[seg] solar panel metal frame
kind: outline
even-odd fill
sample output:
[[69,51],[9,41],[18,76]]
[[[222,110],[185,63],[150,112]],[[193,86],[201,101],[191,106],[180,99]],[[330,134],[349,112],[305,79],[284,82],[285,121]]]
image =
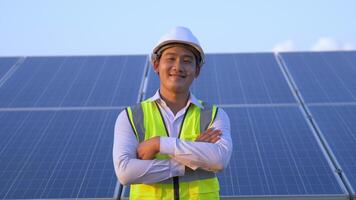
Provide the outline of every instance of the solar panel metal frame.
[[[348,195],[343,183],[340,178],[333,172],[335,178],[339,184],[340,188],[345,192],[344,194],[326,195],[261,195],[245,196],[241,195],[237,196],[221,196],[221,199],[283,199],[307,199],[321,199],[319,200],[326,199],[347,199]],[[325,159],[329,165],[331,171],[334,167],[331,161],[327,155],[327,153],[320,142],[314,129],[312,125],[308,119],[308,117],[303,110],[299,101],[298,96],[293,88],[293,84],[289,80],[288,73],[284,69],[280,59],[278,59],[278,55],[275,56],[276,61],[287,83],[289,88],[292,92],[293,97],[296,101],[295,105],[298,106],[305,119],[305,120],[314,136],[323,154]],[[128,199],[129,197],[124,195],[128,194],[129,186],[124,186],[123,191],[121,195],[121,199]],[[148,77],[143,88],[143,97],[142,99],[146,98],[147,92],[144,90],[147,89],[147,84],[149,84],[149,79]],[[238,104],[229,106],[228,104],[222,106],[233,107],[244,107],[250,105],[240,105]],[[289,106],[295,103],[289,104],[275,104],[273,105],[285,106]],[[147,77],[149,75],[152,67],[148,64],[149,69]],[[251,105],[254,106],[265,106],[263,105]],[[270,107],[270,104],[266,105]]]
[[[7,81],[7,79],[11,77],[11,76],[24,61],[25,59],[25,57],[18,57],[20,58],[14,57],[14,59],[17,59],[13,65],[9,67],[9,68],[6,72],[5,70],[2,76],[0,76],[0,88],[1,88],[3,84]],[[1,56],[0,59],[2,58]]]
[[[325,104],[352,103],[356,101],[356,88],[354,79],[349,76],[351,75],[355,75],[356,71],[355,66],[352,66],[352,62],[346,56],[347,54],[356,55],[356,51],[330,51],[326,52],[296,52],[280,53],[279,56],[287,67],[294,80],[298,85],[298,93],[303,93],[304,101],[307,105],[316,104]],[[336,70],[335,63],[336,61],[341,62],[337,64],[349,73],[343,74],[342,70],[340,71]],[[328,85],[322,83],[329,83],[331,80],[335,84]],[[340,77],[340,75],[344,75],[346,77]],[[306,80],[305,76],[309,76]],[[320,69],[322,65],[323,69]],[[333,59],[326,59],[331,58]]]
[[[95,109],[104,110],[108,110],[124,108],[124,107],[111,106],[109,107],[98,107],[100,108],[92,107],[86,107],[82,108],[74,107],[64,107],[60,108],[56,107],[36,108],[31,107],[27,108],[0,108],[0,112],[11,112],[32,111],[30,110],[38,111],[42,111],[49,110],[47,111],[70,110],[97,110]],[[147,56],[145,56],[145,60],[142,71],[143,71],[142,76],[140,80],[140,87],[138,91],[138,95],[137,99],[139,99],[142,94],[140,93],[141,89],[143,86],[145,74],[146,73],[145,71],[147,67]],[[118,188],[119,190],[121,184],[117,181],[116,182],[116,186],[114,191],[113,198],[64,198],[67,199],[116,199],[118,196]],[[25,61],[25,57],[21,58],[17,61],[17,62],[12,68],[16,67],[16,69]],[[8,77],[12,77],[11,76],[15,71],[16,70],[12,70],[11,75],[10,73]],[[60,199],[64,199],[62,198],[57,198]],[[7,78],[6,80],[3,82],[6,82]]]
[[[221,196],[222,200],[226,197],[228,198],[227,199],[233,198],[244,199],[307,199],[305,200],[314,199],[348,199],[348,195],[347,190],[339,176],[336,175],[336,173],[333,173],[334,177],[338,183],[342,191],[344,191],[344,194],[334,194],[328,195],[330,194],[303,195],[248,195],[228,196]],[[304,117],[305,122],[308,126],[310,131],[311,131],[316,142],[319,146],[319,148],[329,166],[330,171],[333,171],[334,167],[326,152],[321,143],[312,125],[308,119],[306,114],[303,111],[302,107],[299,105],[294,105],[299,108],[300,112]],[[240,106],[243,107],[250,107],[254,108],[256,106],[243,105],[245,106]],[[270,107],[270,105],[266,105],[266,107]],[[283,107],[285,107],[285,105],[282,106]],[[281,107],[281,106],[277,106],[277,107]]]
[[[50,57],[27,57],[16,72],[8,79],[0,89],[0,106],[4,108],[21,107],[25,108],[42,107],[65,107],[104,106],[110,104],[106,102],[112,102],[112,106],[116,106],[125,104],[129,104],[135,100],[132,94],[125,98],[119,98],[126,93],[130,89],[138,87],[141,80],[138,79],[128,86],[121,84],[124,81],[131,81],[126,74],[131,71],[142,73],[144,71],[140,67],[146,63],[147,56],[143,55],[135,55],[131,56],[100,56],[96,57],[86,56],[58,57],[54,56]],[[116,65],[124,65],[124,68],[115,69]],[[103,75],[109,76],[106,80],[98,72],[103,72]],[[88,80],[91,76],[95,80]],[[37,77],[33,69],[36,69]],[[116,75],[120,75],[120,77],[113,77]],[[111,101],[113,97],[116,101]],[[98,64],[97,68],[94,64]],[[47,65],[54,65],[53,67]]]
[[[232,53],[226,54],[206,54],[207,60],[212,62],[205,64],[209,66],[203,66],[197,79],[195,79],[189,89],[196,95],[204,100],[208,99],[220,104],[227,105],[251,104],[251,101],[256,101],[253,103],[257,105],[266,104],[275,104],[288,105],[296,103],[295,99],[293,97],[293,92],[289,89],[286,81],[282,73],[279,68],[279,64],[275,58],[273,53],[252,53],[236,54]],[[157,89],[156,85],[160,82],[158,76],[152,69],[152,64],[147,76],[149,83],[145,92],[149,95],[153,95]],[[218,99],[219,95],[210,95],[211,89],[213,89],[212,93],[225,93],[229,97],[227,102],[222,99],[223,103]],[[222,66],[228,66],[220,70],[216,60],[221,61],[225,59],[229,60],[229,65],[225,64]],[[232,82],[224,76],[232,74],[238,77],[238,81]],[[208,77],[206,69],[210,67],[218,72],[209,75]],[[268,71],[277,72],[272,76],[265,76],[264,72]],[[255,73],[251,73],[248,68],[250,61],[252,64]],[[223,85],[229,85],[228,90],[230,92],[222,91]],[[255,80],[260,80],[254,87],[248,88]],[[232,95],[231,91],[236,92],[236,90],[242,90],[242,92]],[[253,57],[261,56],[263,59],[260,60]],[[251,76],[251,77],[246,78],[242,75]],[[209,79],[213,80],[211,85]],[[206,80],[209,83],[206,85]],[[243,57],[242,61],[239,60]],[[278,93],[272,93],[276,91]],[[233,73],[230,72],[231,69]]]
[[[331,158],[334,159],[333,161],[338,168],[336,169],[342,178],[348,189],[350,194],[354,197],[356,198],[356,194],[355,189],[351,183],[348,178],[348,175],[346,174],[345,173],[342,166],[338,160],[338,157],[335,155],[333,150],[328,143],[328,141],[324,135],[323,132],[318,123],[318,120],[314,118],[316,117],[311,117],[311,120],[315,123],[315,127],[317,131],[321,133],[320,136],[322,139],[322,141],[325,141],[325,144],[322,145],[324,145],[328,148],[326,149],[330,149]],[[310,113],[310,116],[313,116],[313,111],[310,110],[313,109],[311,106],[307,106],[306,108],[308,113]],[[325,107],[329,107],[331,106],[327,106]]]
[[[147,87],[148,81],[147,74],[149,73],[150,65],[149,56],[147,56],[146,63],[144,67],[144,71],[141,78],[141,82],[140,87],[139,89],[136,103],[139,103],[145,98],[146,94],[145,92]],[[117,190],[115,190],[114,197],[125,199],[124,194],[128,187],[121,184],[118,179],[117,184]]]
[[[333,151],[327,152],[323,147],[326,145],[322,143],[324,139],[322,133],[320,136],[317,132],[321,131],[320,130],[317,123],[310,119],[310,111],[307,106],[303,107],[304,102],[302,98],[298,100],[300,98],[297,91],[295,88],[297,85],[293,82],[293,78],[288,71],[288,69],[284,63],[280,63],[281,60],[277,58],[278,65],[281,69],[294,96],[297,100],[297,103],[302,112],[301,112],[304,116],[306,121],[310,128],[316,138],[316,140],[321,147],[322,152],[325,154],[324,156],[328,162],[331,169],[335,166],[331,163],[334,161],[329,160],[329,156],[331,152],[332,158],[334,156],[332,152]],[[236,199],[234,198],[243,199],[304,199],[347,199],[347,196],[343,195],[295,195],[297,196],[289,195],[263,195],[259,196],[255,195],[253,196],[224,196],[220,199]],[[147,55],[147,59],[144,72],[142,75],[137,102],[139,102],[145,97],[147,88],[148,81],[147,74],[149,74],[149,70],[151,70],[149,62],[149,58]],[[117,198],[119,194],[119,189],[122,185],[118,182],[114,193],[113,198]],[[344,187],[344,182],[340,182],[343,184],[338,183],[342,187]],[[97,198],[79,198],[82,199],[99,199]],[[230,107],[238,107],[242,105],[233,105]],[[335,176],[338,181],[341,177]],[[356,199],[356,196],[353,191],[354,197],[352,198]],[[111,198],[98,198],[101,199],[113,199]],[[278,106],[289,106],[282,104]],[[252,105],[255,106],[265,106],[263,105]],[[124,199],[126,197],[120,196]],[[105,109],[111,109],[109,108],[102,108]],[[70,197],[65,199],[71,199]],[[125,185],[124,189],[127,188]],[[51,109],[56,109],[55,107]],[[70,107],[66,109],[71,109]],[[122,191],[122,196],[124,193]],[[77,199],[76,197],[72,199]],[[321,137],[321,141],[319,140]]]
[[[337,157],[334,153],[318,124],[312,116],[312,113],[309,106],[316,105],[337,105],[341,103],[325,103],[327,104],[319,103],[309,103],[305,101],[302,93],[296,91],[300,91],[297,84],[292,75],[286,63],[283,58],[283,54],[276,55],[279,60],[281,64],[281,68],[285,71],[286,75],[287,76],[291,86],[295,92],[304,111],[306,118],[313,127],[313,131],[319,139],[319,141],[327,155],[328,160],[330,160],[336,171],[338,171],[340,177],[339,178],[342,182],[344,187],[348,193],[350,198],[356,198],[355,190],[348,179],[347,175],[339,170],[343,168],[338,161]],[[340,104],[354,104],[347,102],[343,102]]]

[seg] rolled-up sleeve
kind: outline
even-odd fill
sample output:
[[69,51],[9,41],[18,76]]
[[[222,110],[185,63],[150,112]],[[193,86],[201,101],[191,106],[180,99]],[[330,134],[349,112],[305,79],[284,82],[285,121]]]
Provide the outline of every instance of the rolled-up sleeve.
[[166,154],[170,155],[173,159],[186,166],[194,170],[198,168],[201,168],[205,170],[217,172],[225,168],[229,163],[233,147],[231,138],[230,127],[230,120],[226,112],[221,108],[219,108],[216,118],[212,125],[216,129],[218,129],[222,131],[221,139],[215,143],[199,142],[189,142],[178,139],[177,138],[163,137],[160,138],[160,153]]

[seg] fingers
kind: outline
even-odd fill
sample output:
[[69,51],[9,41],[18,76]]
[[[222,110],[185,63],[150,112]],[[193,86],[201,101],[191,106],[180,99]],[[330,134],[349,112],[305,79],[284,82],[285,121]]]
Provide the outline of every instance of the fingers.
[[200,140],[204,140],[210,137],[210,136],[215,129],[214,128],[210,128],[206,130],[201,133],[198,138]]
[[160,139],[157,135],[156,137],[151,138],[140,143],[137,148],[137,156],[139,159],[146,160],[150,160],[154,159],[155,155],[159,152],[160,146]]
[[200,136],[194,141],[201,142],[206,142],[213,143],[217,142],[220,138],[222,133],[221,130],[212,128],[211,128],[209,129],[208,129],[200,134]]

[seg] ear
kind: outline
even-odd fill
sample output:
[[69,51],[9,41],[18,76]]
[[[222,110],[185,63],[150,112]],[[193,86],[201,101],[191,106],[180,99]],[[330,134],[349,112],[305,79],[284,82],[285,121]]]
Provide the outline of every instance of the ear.
[[159,64],[159,60],[157,59],[155,59],[152,63],[154,71],[158,74],[159,74],[159,68],[158,70]]
[[199,76],[201,68],[199,65],[196,65],[195,79],[196,78]]

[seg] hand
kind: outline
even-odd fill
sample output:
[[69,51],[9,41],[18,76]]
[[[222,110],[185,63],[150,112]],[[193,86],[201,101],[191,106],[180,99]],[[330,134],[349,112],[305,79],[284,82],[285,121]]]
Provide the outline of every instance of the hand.
[[220,137],[222,133],[221,130],[213,128],[210,128],[201,133],[197,139],[196,138],[195,142],[203,142],[214,143],[218,141],[219,139],[220,141]]
[[137,148],[137,155],[139,159],[146,160],[150,160],[154,159],[156,154],[159,152],[160,148],[160,137],[158,136],[151,138],[140,143]]

